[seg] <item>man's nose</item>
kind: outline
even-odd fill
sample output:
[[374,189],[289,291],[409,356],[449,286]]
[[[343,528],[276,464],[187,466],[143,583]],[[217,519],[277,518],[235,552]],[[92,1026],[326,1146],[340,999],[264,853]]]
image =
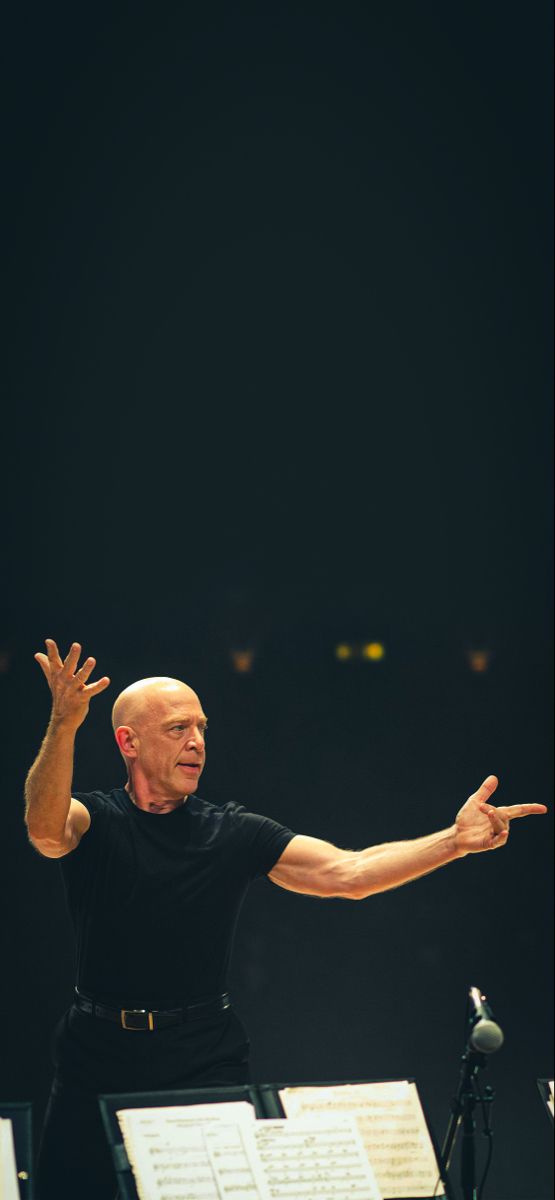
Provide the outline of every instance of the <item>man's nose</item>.
[[197,728],[192,730],[188,739],[188,745],[194,748],[198,751],[203,751],[205,744],[204,733],[199,729]]

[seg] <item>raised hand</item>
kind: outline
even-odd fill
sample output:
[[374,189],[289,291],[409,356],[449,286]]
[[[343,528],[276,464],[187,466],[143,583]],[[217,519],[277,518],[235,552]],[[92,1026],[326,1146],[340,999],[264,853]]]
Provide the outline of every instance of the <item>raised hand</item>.
[[82,648],[79,643],[73,643],[65,660],[62,661],[57,645],[52,639],[45,639],[47,654],[39,652],[34,655],[46,678],[52,695],[52,720],[74,730],[82,724],[87,715],[91,699],[109,686],[110,680],[107,676],[92,684],[87,683],[97,661],[92,657],[87,658],[79,669],[78,665]]
[[505,845],[508,839],[511,820],[532,815],[546,814],[547,810],[545,805],[537,803],[520,804],[504,807],[494,807],[488,801],[498,787],[497,776],[489,775],[475,793],[470,796],[457,815],[456,820],[456,835],[457,847],[461,855],[497,849]]

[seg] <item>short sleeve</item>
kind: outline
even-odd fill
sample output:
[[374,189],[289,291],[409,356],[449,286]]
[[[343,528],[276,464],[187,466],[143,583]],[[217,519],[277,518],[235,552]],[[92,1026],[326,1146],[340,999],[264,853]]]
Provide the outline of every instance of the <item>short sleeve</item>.
[[229,817],[233,826],[234,839],[240,842],[241,855],[246,861],[249,877],[255,879],[268,874],[273,868],[290,841],[296,836],[293,831],[267,817],[249,812],[241,806],[235,806]]
[[91,817],[91,822],[106,813],[108,807],[106,794],[99,792],[88,793],[72,790],[72,798],[76,799],[86,807]]

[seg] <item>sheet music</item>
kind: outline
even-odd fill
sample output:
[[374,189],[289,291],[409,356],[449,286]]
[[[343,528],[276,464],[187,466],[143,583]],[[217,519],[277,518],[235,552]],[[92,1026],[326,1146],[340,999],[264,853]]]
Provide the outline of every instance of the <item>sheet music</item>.
[[382,1200],[355,1121],[353,1117],[321,1115],[292,1120],[255,1121],[251,1105],[234,1102],[208,1105],[122,1110],[117,1113],[141,1200],[317,1200]]
[[260,1172],[252,1151],[252,1142],[247,1142],[245,1132],[255,1120],[253,1107],[245,1101],[214,1104],[119,1110],[117,1115],[128,1157],[132,1167],[140,1200],[221,1200],[231,1192],[222,1191],[215,1175],[213,1156],[217,1154],[241,1189],[234,1192],[234,1200],[240,1195],[247,1200],[268,1200],[266,1192],[261,1190]]
[[223,1131],[218,1123],[206,1131],[206,1142],[217,1191],[218,1200],[258,1200],[272,1200],[268,1190],[253,1138],[253,1126],[236,1126],[234,1133],[229,1127]]
[[285,1113],[290,1118],[302,1115],[328,1113],[349,1114],[355,1117],[368,1157],[385,1200],[399,1200],[404,1197],[425,1198],[433,1195],[444,1196],[443,1184],[434,1192],[438,1179],[438,1166],[418,1095],[416,1084],[402,1081],[291,1088],[279,1091]]
[[274,1200],[373,1200],[382,1200],[375,1177],[367,1157],[355,1120],[351,1117],[318,1115],[288,1120],[260,1120],[247,1134],[254,1139],[269,1190],[267,1195]]
[[552,1116],[554,1116],[554,1080],[548,1080],[548,1094],[547,1103]]
[[12,1120],[5,1118],[0,1118],[0,1200],[19,1200],[20,1195],[13,1137]]

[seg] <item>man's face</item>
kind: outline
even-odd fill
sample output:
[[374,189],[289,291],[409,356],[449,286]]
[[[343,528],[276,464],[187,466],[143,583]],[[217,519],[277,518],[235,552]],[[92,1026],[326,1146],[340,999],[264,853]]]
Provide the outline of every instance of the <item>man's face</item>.
[[134,771],[140,773],[153,796],[175,800],[196,791],[199,779],[205,763],[205,741],[207,720],[197,695],[185,685],[164,689],[154,695],[146,710],[137,723]]

